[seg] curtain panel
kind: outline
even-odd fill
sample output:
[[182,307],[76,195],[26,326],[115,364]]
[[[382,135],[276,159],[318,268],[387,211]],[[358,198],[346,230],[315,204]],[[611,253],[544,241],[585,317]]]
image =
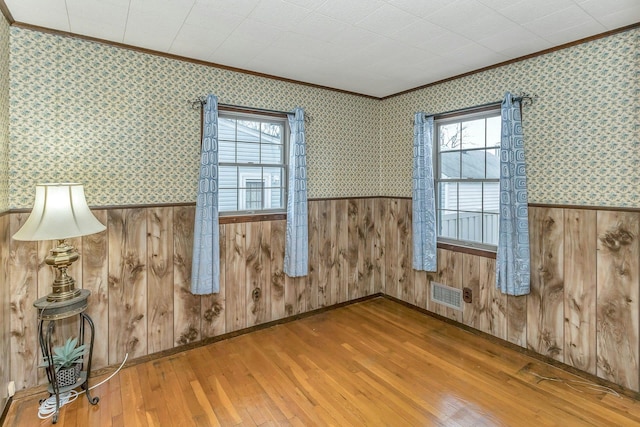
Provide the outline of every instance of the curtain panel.
[[501,107],[501,118],[502,124],[500,158],[500,201],[499,238],[496,262],[496,286],[504,293],[511,295],[527,295],[530,291],[530,251],[529,240],[527,187],[523,133],[520,101],[514,98],[511,93],[507,92]]
[[200,295],[218,293],[220,284],[220,254],[218,208],[218,104],[217,97],[213,95],[208,95],[204,109],[203,130],[200,169],[195,217],[191,285],[191,293]]
[[415,270],[432,271],[437,271],[437,242],[433,162],[433,136],[434,116],[425,118],[425,113],[416,113],[414,119],[413,164],[412,218],[413,260],[412,265]]
[[304,120],[304,109],[296,108],[293,114],[287,115],[291,132],[289,147],[289,164],[286,232],[284,267],[284,273],[291,277],[307,276],[308,272],[308,234],[307,199],[306,146]]

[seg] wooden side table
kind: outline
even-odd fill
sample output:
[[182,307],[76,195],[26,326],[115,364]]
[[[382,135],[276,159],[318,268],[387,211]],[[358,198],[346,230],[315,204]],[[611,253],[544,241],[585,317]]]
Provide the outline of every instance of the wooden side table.
[[[53,418],[53,424],[57,423],[60,406],[60,394],[76,388],[80,386],[85,392],[90,403],[94,405],[99,401],[99,397],[91,397],[88,385],[91,369],[91,364],[94,340],[94,324],[91,318],[85,312],[91,292],[83,289],[77,297],[64,301],[53,302],[47,301],[45,297],[35,300],[34,305],[38,311],[38,329],[39,341],[43,358],[49,362],[46,371],[49,384],[48,390],[51,396],[56,395],[56,408]],[[78,315],[79,317],[79,326],[78,345],[84,344],[85,336],[85,325],[89,326],[89,335],[90,339],[88,357],[83,358],[84,370],[80,373],[80,378],[75,384],[64,387],[59,386],[53,362],[53,335],[56,321]],[[43,327],[45,322],[48,322],[47,327]]]

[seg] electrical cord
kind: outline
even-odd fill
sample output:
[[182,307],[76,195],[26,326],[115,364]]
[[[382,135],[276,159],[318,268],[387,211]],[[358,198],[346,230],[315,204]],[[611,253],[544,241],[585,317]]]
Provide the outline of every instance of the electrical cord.
[[550,381],[562,383],[574,390],[578,392],[583,393],[584,392],[577,387],[582,387],[588,390],[611,395],[620,398],[620,394],[610,387],[593,383],[594,382],[580,380],[564,379],[556,377],[548,377],[540,375],[534,372],[529,372],[535,377],[539,378],[539,382],[546,381]]
[[[53,395],[41,402],[38,413],[38,417],[41,419],[46,419],[54,415],[56,411],[56,396]],[[63,406],[76,400],[78,396],[86,392],[87,390],[83,390],[79,392],[73,390],[59,394],[60,403],[59,408],[62,408]],[[116,371],[112,373],[109,377],[88,389],[92,390],[107,382],[115,376],[122,369],[128,358],[128,353],[126,353],[123,361]]]

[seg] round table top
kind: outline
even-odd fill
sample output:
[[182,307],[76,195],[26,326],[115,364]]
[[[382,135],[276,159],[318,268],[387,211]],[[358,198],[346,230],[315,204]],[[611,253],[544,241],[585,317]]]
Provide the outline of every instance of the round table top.
[[81,289],[79,296],[63,301],[48,301],[46,296],[36,300],[33,304],[38,310],[39,319],[44,320],[54,320],[66,318],[83,312],[87,307],[88,301],[91,291],[86,289]]

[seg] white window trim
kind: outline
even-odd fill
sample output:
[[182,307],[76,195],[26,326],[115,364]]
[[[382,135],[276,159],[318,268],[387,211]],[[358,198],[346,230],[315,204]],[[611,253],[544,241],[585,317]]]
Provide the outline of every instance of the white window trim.
[[[282,200],[282,207],[273,209],[244,209],[219,211],[219,217],[227,217],[249,215],[257,215],[286,214],[287,210],[286,208],[288,188],[288,175],[289,145],[290,131],[287,117],[270,114],[266,114],[219,110],[218,117],[239,120],[250,120],[274,123],[281,123],[283,127],[282,143],[283,145],[283,164],[259,163],[250,162],[242,163],[219,162],[219,166],[231,166],[260,167],[264,168],[271,167],[283,167]],[[237,196],[238,198],[246,196],[246,184],[247,177],[239,173],[238,179]],[[271,195],[271,187],[263,189],[263,196],[265,199]],[[264,176],[261,178],[264,183]]]
[[[500,106],[497,104],[495,109],[488,109],[484,108],[480,111],[469,110],[469,112],[452,114],[434,118],[433,152],[433,164],[435,191],[436,219],[436,226],[438,229],[440,222],[439,197],[438,184],[444,181],[440,179],[440,165],[439,136],[438,129],[439,125],[483,118],[500,117]],[[436,240],[441,243],[462,247],[485,250],[492,252],[497,252],[497,245],[451,238],[438,235]],[[493,179],[488,179],[464,179],[456,180],[456,182],[495,182],[499,183],[499,178]],[[459,208],[456,212],[459,212]]]

